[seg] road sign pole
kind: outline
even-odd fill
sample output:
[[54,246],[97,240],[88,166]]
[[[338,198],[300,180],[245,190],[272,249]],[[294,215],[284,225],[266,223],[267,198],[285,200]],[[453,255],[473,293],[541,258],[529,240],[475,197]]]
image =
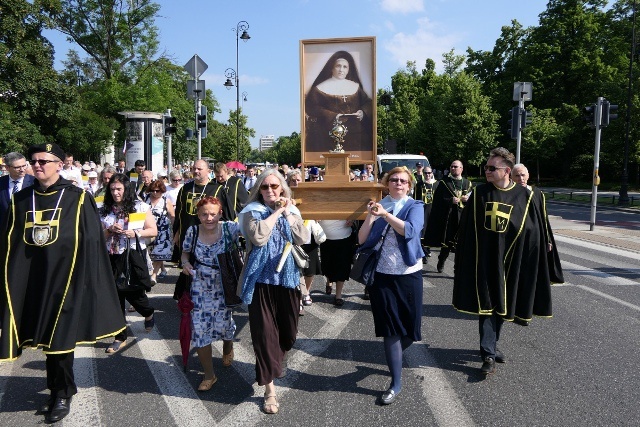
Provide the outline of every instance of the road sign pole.
[[[201,132],[198,126],[198,114],[200,113],[201,101],[204,96],[204,86],[200,90],[199,83],[199,77],[209,66],[196,54],[187,62],[184,67],[195,80],[195,90],[194,88],[195,98],[194,102],[195,110],[194,119],[195,123],[195,127],[197,134],[197,159],[202,158],[201,147]],[[200,94],[202,91],[202,97]]]
[[195,112],[195,127],[197,134],[197,159],[201,159],[202,158],[201,147],[202,133],[200,128],[198,125],[198,116],[200,112],[201,106],[201,101],[199,95],[196,99]]

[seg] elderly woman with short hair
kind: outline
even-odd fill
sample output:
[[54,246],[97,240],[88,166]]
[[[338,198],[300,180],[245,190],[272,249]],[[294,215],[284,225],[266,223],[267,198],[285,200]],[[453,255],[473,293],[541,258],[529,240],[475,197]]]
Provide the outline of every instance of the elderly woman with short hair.
[[273,380],[282,375],[285,355],[292,347],[296,339],[299,314],[300,295],[298,289],[300,278],[300,271],[292,256],[286,249],[292,244],[302,244],[309,239],[309,233],[303,222],[299,211],[292,203],[291,192],[282,175],[275,169],[269,169],[260,175],[251,191],[247,205],[239,214],[239,223],[242,234],[247,240],[247,260],[241,277],[243,302],[248,304],[249,320],[252,342],[256,358],[256,379],[259,386],[265,386],[263,412],[274,415],[280,409]]

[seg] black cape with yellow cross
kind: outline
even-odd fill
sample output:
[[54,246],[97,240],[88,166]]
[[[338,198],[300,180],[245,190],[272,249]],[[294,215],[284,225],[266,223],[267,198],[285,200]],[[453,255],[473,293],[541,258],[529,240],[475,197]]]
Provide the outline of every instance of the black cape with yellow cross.
[[41,348],[47,353],[69,353],[79,344],[92,343],[99,339],[114,335],[125,328],[125,320],[118,298],[95,202],[91,196],[68,180],[61,179],[41,193],[38,183],[14,194],[6,225],[7,235],[0,241],[0,256],[3,262],[2,289],[0,296],[0,311],[3,317],[0,341],[0,360],[12,360],[20,355],[23,347]]
[[549,261],[554,259],[553,252],[548,252],[548,244],[552,236],[544,208],[544,199],[541,194],[514,183],[505,189],[500,189],[489,183],[475,188],[462,214],[458,232],[454,271],[453,306],[460,311],[474,314],[489,315],[494,312],[508,320],[516,319],[530,321],[533,315],[548,317],[552,316],[551,283],[564,281],[556,252],[557,265]]

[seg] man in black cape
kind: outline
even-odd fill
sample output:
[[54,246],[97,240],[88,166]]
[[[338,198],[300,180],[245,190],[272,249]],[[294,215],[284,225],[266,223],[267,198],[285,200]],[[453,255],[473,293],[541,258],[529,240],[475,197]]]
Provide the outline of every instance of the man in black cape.
[[46,355],[47,386],[50,390],[50,397],[40,411],[46,415],[48,422],[57,422],[69,414],[72,395],[77,393],[73,372],[74,350],[78,344],[93,343],[97,340],[115,335],[125,328],[125,321],[119,302],[95,202],[86,192],[60,176],[65,152],[54,143],[29,147],[28,154],[36,180],[34,184],[15,193],[7,216],[6,228],[8,235],[0,241],[0,254],[4,263],[0,301],[0,311],[3,315],[3,330],[0,339],[0,361],[15,360],[21,355],[23,347],[42,348]]
[[561,269],[559,277],[549,261],[548,234],[541,200],[530,190],[513,182],[510,178],[515,156],[500,146],[491,152],[484,170],[488,183],[476,187],[468,201],[461,219],[455,255],[453,305],[459,311],[479,315],[480,353],[483,360],[482,371],[486,375],[495,372],[495,362],[505,362],[505,356],[496,348],[504,320],[529,322],[533,316],[552,317],[551,282],[562,282]]
[[249,195],[243,184],[241,179],[235,176],[229,175],[229,171],[224,163],[219,162],[214,165],[214,175],[219,186],[214,195],[221,200],[223,213],[222,219],[226,221],[234,221],[239,213],[244,207],[248,201]]
[[194,180],[183,185],[180,189],[177,196],[175,210],[175,220],[173,224],[174,240],[174,249],[172,259],[175,263],[179,261],[182,250],[182,245],[186,232],[189,227],[200,223],[197,214],[196,204],[203,198],[207,196],[215,196],[219,186],[217,182],[209,178],[210,169],[207,161],[200,159],[195,162],[193,168],[194,176]]
[[432,247],[441,247],[436,270],[440,273],[443,271],[445,262],[451,250],[455,249],[455,239],[461,214],[470,194],[472,185],[467,179],[462,177],[463,167],[461,160],[454,160],[450,167],[450,173],[439,182],[433,198],[433,204],[427,225],[424,241],[425,245]]
[[427,226],[433,203],[434,194],[437,189],[438,183],[434,178],[434,175],[431,166],[425,166],[420,162],[416,162],[416,172],[414,173],[415,183],[413,198],[424,202],[424,225],[421,234],[421,238],[423,249],[425,253],[425,257],[423,257],[423,264],[427,262],[426,258],[431,256],[430,248],[425,242],[425,235]]

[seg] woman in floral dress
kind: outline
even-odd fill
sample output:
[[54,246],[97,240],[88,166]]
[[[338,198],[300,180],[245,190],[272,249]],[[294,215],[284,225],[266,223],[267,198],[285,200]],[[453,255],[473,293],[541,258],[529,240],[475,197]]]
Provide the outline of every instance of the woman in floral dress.
[[[191,344],[196,350],[204,371],[204,378],[197,391],[208,391],[218,379],[213,370],[211,342],[223,339],[223,366],[231,366],[234,357],[233,348],[233,340],[236,328],[231,309],[226,307],[218,263],[216,255],[230,250],[232,242],[238,238],[239,234],[238,224],[234,222],[221,222],[222,207],[218,198],[208,196],[197,202],[197,211],[200,224],[191,227],[187,230],[183,244],[182,261],[183,273],[192,276],[190,293],[194,306],[192,313],[192,337]],[[195,260],[192,266],[190,260],[192,251],[195,255]],[[197,232],[197,240],[194,238]]]

